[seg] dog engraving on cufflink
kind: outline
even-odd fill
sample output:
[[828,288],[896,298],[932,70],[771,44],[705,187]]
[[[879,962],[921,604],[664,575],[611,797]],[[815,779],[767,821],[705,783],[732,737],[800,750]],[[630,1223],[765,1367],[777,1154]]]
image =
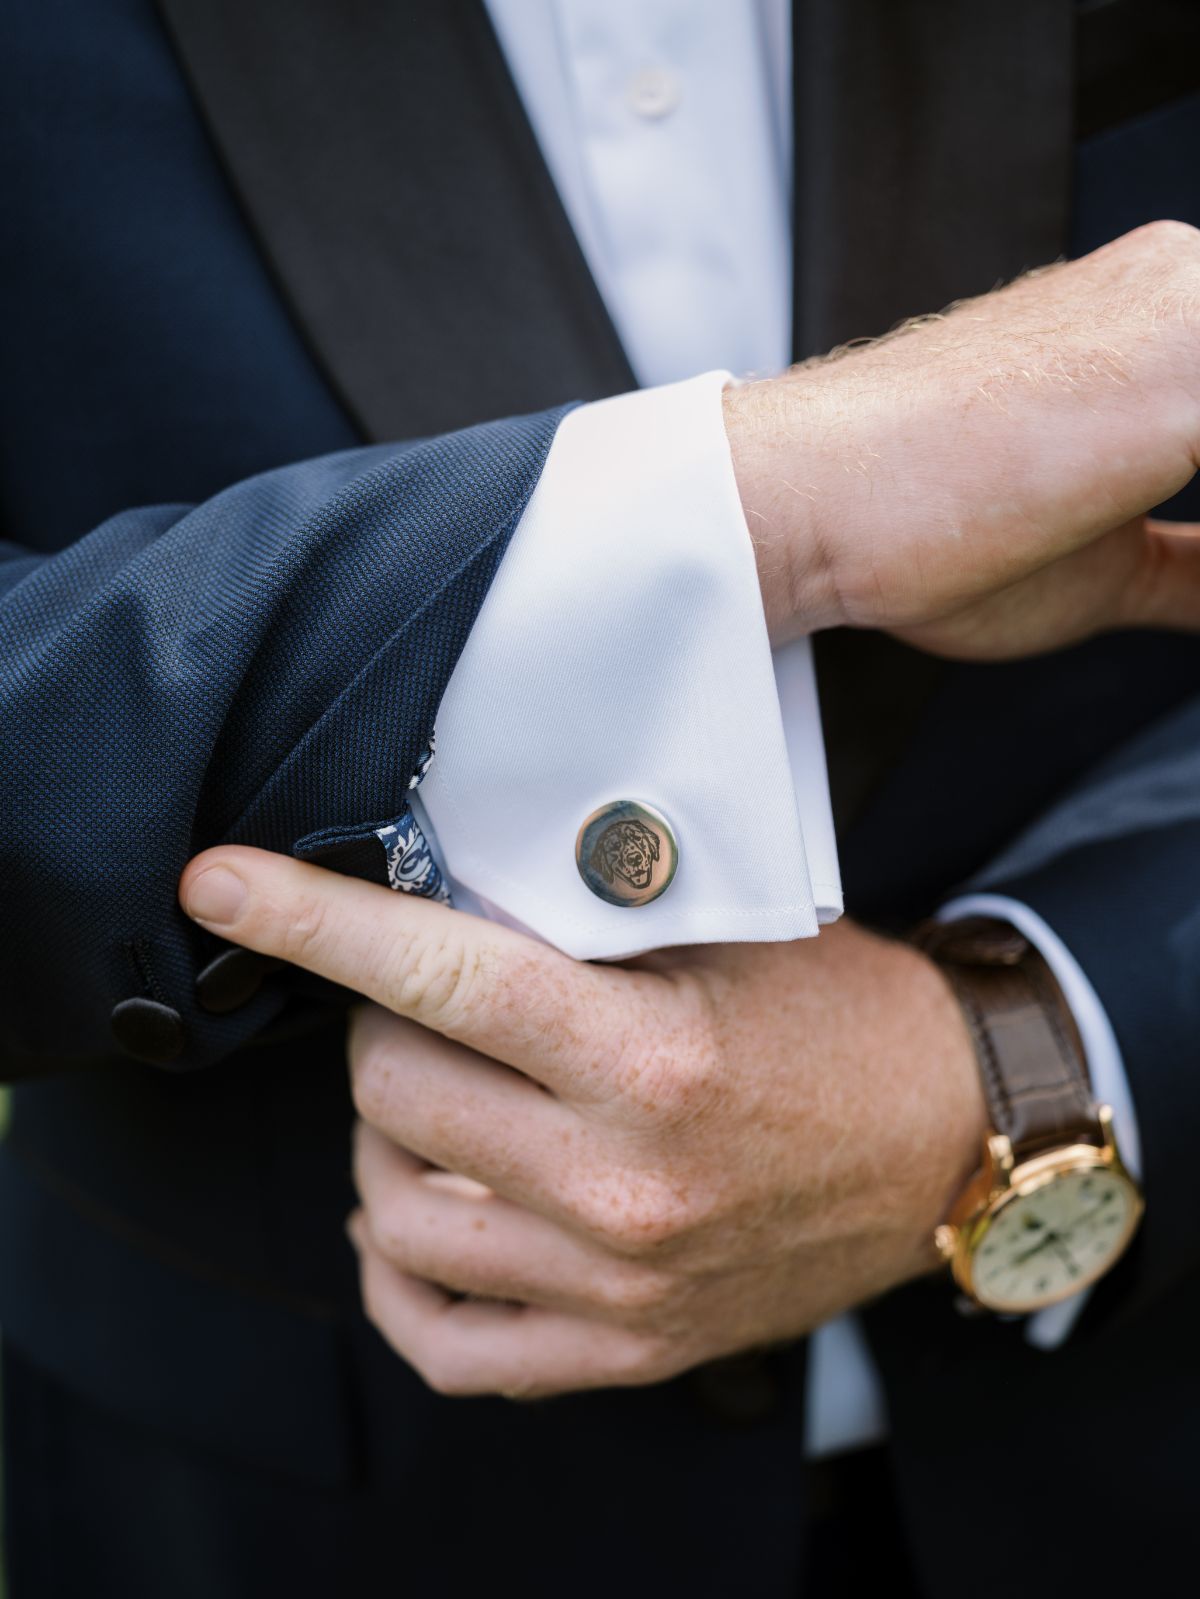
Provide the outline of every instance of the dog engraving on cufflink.
[[641,892],[650,886],[655,862],[661,857],[657,835],[640,821],[620,821],[608,825],[600,835],[592,851],[589,863],[593,870],[598,871],[611,888],[618,876],[632,889]]
[[588,817],[579,831],[576,844],[576,864],[587,887],[600,898],[618,907],[637,907],[651,902],[665,892],[673,878],[679,861],[674,831],[664,815],[650,806],[627,799],[602,806]]

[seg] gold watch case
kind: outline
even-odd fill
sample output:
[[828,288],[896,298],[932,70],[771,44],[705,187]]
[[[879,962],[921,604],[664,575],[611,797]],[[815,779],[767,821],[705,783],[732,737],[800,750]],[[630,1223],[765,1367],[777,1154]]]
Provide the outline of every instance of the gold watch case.
[[[933,1240],[962,1292],[977,1305],[1003,1313],[1031,1313],[1063,1300],[1104,1276],[1126,1250],[1136,1232],[1145,1207],[1140,1187],[1123,1163],[1113,1133],[1111,1108],[1104,1104],[1096,1107],[1104,1138],[1101,1145],[1083,1143],[1054,1148],[1017,1164],[1009,1138],[996,1132],[985,1138],[983,1168],[964,1190],[952,1210],[949,1221],[936,1229]],[[1081,1270],[1066,1289],[1046,1295],[996,1302],[975,1281],[981,1252],[996,1221],[1005,1211],[1064,1178],[1100,1170],[1128,1186],[1127,1209],[1119,1234],[1113,1238],[1107,1253],[1091,1270]]]

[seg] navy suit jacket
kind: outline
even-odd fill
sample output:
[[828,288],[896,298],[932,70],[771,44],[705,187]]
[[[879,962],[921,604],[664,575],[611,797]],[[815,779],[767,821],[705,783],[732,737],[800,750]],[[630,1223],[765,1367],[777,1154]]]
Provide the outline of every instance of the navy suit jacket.
[[[406,1506],[410,1581],[484,1584],[507,1549],[531,1591],[609,1593],[635,1562],[647,1592],[793,1594],[803,1538],[803,1346],[637,1393],[582,1396],[544,1407],[448,1403],[426,1392],[362,1322],[342,1220],[351,1206],[348,1101],[337,998],[279,972],[243,971],[225,1009],[203,1005],[196,980],[223,951],[177,912],[174,884],[191,852],[226,838],[311,854],[372,875],[372,829],[398,815],[449,675],[540,469],[564,404],[633,386],[626,360],[582,262],[480,6],[213,0],[53,0],[0,23],[1,184],[0,325],[0,1027],[5,1074],[21,1078],[0,1160],[0,1323],[12,1342],[90,1403],[364,1514],[363,1484],[384,1485],[380,1527]],[[980,1479],[1028,1594],[1050,1593],[1076,1572],[1079,1528],[1109,1518],[1113,1581],[1184,1550],[1200,1378],[1192,1352],[1200,1288],[1190,1177],[1200,1113],[1194,1057],[1200,824],[1195,812],[1078,841],[1068,820],[1050,854],[1002,872],[1002,886],[1038,908],[1084,962],[1118,1031],[1139,1108],[1149,1175],[1145,1234],[1060,1356],[1030,1350],[1016,1325],[955,1318],[940,1279],[888,1296],[867,1318],[885,1377],[911,1538],[930,1594],[957,1593],[977,1540],[944,1509],[957,1484]],[[1164,214],[1200,223],[1200,97],[1121,56],[1120,94],[1075,38],[1066,0],[949,8],[874,0],[797,6],[797,355],[810,353]],[[989,864],[1054,806],[1070,811],[1100,762],[1142,759],[1132,742],[1160,719],[1173,749],[1192,740],[1200,651],[1192,639],[1130,635],[1014,666],[938,669],[882,639],[833,638],[820,658],[851,911],[897,928]],[[615,1530],[597,1548],[589,1506],[611,1503]],[[1032,1497],[1057,1506],[1070,1535],[1027,1510]],[[145,1026],[113,1033],[113,1010],[133,1003]],[[1139,1456],[1137,1478],[1112,1468],[1113,1448]],[[1011,1481],[993,1471],[1006,1449],[1025,1466]],[[541,1511],[537,1540],[519,1537],[531,1503]]]
[[552,411],[418,444],[352,450],[277,469],[234,485],[193,508],[171,505],[119,512],[58,554],[37,557],[13,548],[0,570],[0,743],[4,747],[3,897],[10,928],[4,1025],[5,1055],[15,1069],[90,1062],[112,1052],[114,1000],[120,1041],[154,1064],[188,1068],[209,1064],[262,1030],[284,1003],[282,985],[267,985],[232,1012],[214,1014],[197,1001],[196,973],[207,951],[174,902],[181,867],[200,847],[229,840],[317,857],[400,817],[444,687],[545,458],[560,412]]

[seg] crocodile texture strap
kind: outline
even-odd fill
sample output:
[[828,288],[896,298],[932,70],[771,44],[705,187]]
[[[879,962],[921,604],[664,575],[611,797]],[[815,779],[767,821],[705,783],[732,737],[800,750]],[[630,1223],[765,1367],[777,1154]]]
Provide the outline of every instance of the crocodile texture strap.
[[913,939],[941,967],[955,991],[968,1022],[979,1061],[985,1097],[994,1131],[1007,1135],[1019,1159],[1051,1147],[1078,1142],[1103,1143],[1103,1135],[1091,1089],[1080,1034],[1059,985],[1039,952],[1010,923],[976,916],[955,922],[921,925]]

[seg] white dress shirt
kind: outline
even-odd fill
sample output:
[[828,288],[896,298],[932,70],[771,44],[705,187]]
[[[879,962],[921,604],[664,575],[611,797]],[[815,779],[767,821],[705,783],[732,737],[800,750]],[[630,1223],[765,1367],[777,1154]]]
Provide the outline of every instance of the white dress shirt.
[[[414,804],[460,906],[521,926],[581,958],[618,957],[671,943],[806,938],[842,909],[810,647],[806,640],[770,655],[752,554],[722,425],[720,393],[728,372],[774,372],[788,363],[790,335],[790,13],[785,0],[487,0],[488,10],[551,173],[643,391],[579,409],[565,420],[437,715],[437,755]],[[646,801],[669,817],[679,842],[679,871],[666,895],[638,909],[612,907],[591,894],[576,871],[573,842],[581,822],[603,802]],[[812,1340],[806,1448],[819,1455],[877,1439],[886,1429],[881,1389],[854,1317],[840,1317]],[[1042,948],[1078,1016],[1095,1082],[1113,1105],[1126,1152],[1136,1157],[1136,1131],[1115,1040],[1095,994],[1067,950],[1027,907],[990,900]],[[1066,1335],[1077,1303],[1029,1319],[1030,1340],[1048,1348]]]

